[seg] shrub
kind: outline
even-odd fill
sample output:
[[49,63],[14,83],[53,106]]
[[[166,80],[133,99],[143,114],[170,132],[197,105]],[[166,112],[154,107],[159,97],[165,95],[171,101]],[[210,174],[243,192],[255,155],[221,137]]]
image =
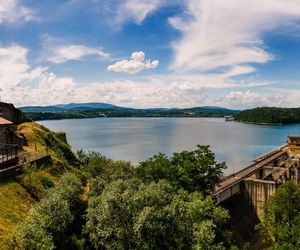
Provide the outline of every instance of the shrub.
[[41,177],[40,181],[43,186],[43,187],[47,188],[51,188],[55,186],[54,185],[53,181],[46,176],[42,176],[44,177]]
[[24,249],[54,249],[58,242],[60,242],[69,225],[73,222],[73,216],[70,210],[75,207],[82,191],[81,182],[74,174],[64,174],[61,178],[58,184],[55,188],[48,189],[47,195],[34,207],[30,210],[29,214],[18,231],[17,238]]

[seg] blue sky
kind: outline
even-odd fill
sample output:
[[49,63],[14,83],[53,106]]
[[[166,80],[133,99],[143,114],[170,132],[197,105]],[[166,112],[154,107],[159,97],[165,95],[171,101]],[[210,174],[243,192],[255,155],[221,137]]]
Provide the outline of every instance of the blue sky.
[[230,108],[250,108],[258,106],[277,106],[296,107],[300,106],[299,70],[300,66],[300,0],[222,0],[85,0],[0,0],[0,100],[14,103],[18,106],[27,105],[44,105],[74,102],[103,102],[132,107],[187,107],[207,105],[218,105]]

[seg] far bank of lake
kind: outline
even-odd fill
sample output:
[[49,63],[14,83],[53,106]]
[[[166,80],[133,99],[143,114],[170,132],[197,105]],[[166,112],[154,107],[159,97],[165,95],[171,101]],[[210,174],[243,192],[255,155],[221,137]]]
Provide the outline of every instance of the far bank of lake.
[[53,130],[66,132],[68,141],[74,150],[82,149],[86,151],[95,151],[114,159],[128,160],[136,163],[143,161],[159,152],[169,155],[174,152],[194,149],[197,144],[210,145],[215,154],[218,161],[225,161],[228,167],[224,174],[230,174],[239,170],[251,164],[252,160],[261,155],[285,143],[288,135],[300,135],[300,124],[278,126],[246,124],[235,122],[225,122],[223,118],[97,118],[93,119],[75,119],[43,121],[38,122]]

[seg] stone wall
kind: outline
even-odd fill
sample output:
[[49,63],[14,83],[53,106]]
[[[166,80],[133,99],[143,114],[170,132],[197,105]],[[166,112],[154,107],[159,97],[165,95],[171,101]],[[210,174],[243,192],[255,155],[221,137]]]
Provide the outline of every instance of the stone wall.
[[14,124],[18,124],[23,123],[25,119],[24,120],[24,115],[22,111],[14,107],[14,105],[12,104],[1,102],[0,103],[0,117],[2,117],[14,123]]
[[24,138],[21,136],[17,134],[11,129],[8,127],[1,127],[0,125],[0,144],[12,144],[17,145],[21,148],[23,147],[24,143]]

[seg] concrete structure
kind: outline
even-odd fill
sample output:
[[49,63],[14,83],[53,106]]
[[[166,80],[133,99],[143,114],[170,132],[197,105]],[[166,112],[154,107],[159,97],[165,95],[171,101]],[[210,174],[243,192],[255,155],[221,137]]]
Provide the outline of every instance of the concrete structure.
[[14,129],[12,129],[14,124],[19,124],[23,122],[24,122],[24,116],[22,111],[18,109],[17,109],[11,104],[0,102],[0,144],[15,144],[20,146],[21,148],[23,145],[23,141],[24,141],[22,136],[16,133]]
[[[16,132],[16,125],[24,122],[24,116],[22,111],[16,108],[11,104],[0,102],[0,180],[4,180],[8,178],[16,176],[18,174],[22,173],[22,168],[23,164],[27,162],[31,163],[42,164],[46,164],[51,162],[51,157],[45,148],[44,150],[29,152],[22,152],[21,150],[23,147],[24,138]],[[62,134],[61,137],[65,138],[65,135]]]
[[1,117],[0,118],[0,144],[4,144],[6,145],[10,144],[19,145],[19,147],[21,147],[23,146],[23,142],[24,140],[22,136],[17,134],[11,127],[12,125],[13,127],[13,123]]
[[14,105],[12,104],[1,102],[0,103],[0,117],[1,117],[10,121],[14,123],[15,124],[19,124],[24,122],[25,120],[24,115],[22,111],[14,107]]
[[300,154],[300,136],[288,136],[288,146],[291,154]]
[[[217,199],[217,203],[222,203],[229,199],[233,198],[238,195],[243,195],[248,203],[259,217],[262,215],[262,211],[263,205],[268,198],[273,195],[277,187],[279,186],[287,180],[292,180],[299,185],[300,183],[300,168],[299,161],[300,155],[297,150],[290,150],[289,145],[284,145],[284,146],[257,158],[252,165],[240,171],[235,174],[223,179],[215,188],[214,195]],[[297,140],[291,140],[293,144],[297,144]],[[300,138],[300,137],[290,137],[293,138]]]

